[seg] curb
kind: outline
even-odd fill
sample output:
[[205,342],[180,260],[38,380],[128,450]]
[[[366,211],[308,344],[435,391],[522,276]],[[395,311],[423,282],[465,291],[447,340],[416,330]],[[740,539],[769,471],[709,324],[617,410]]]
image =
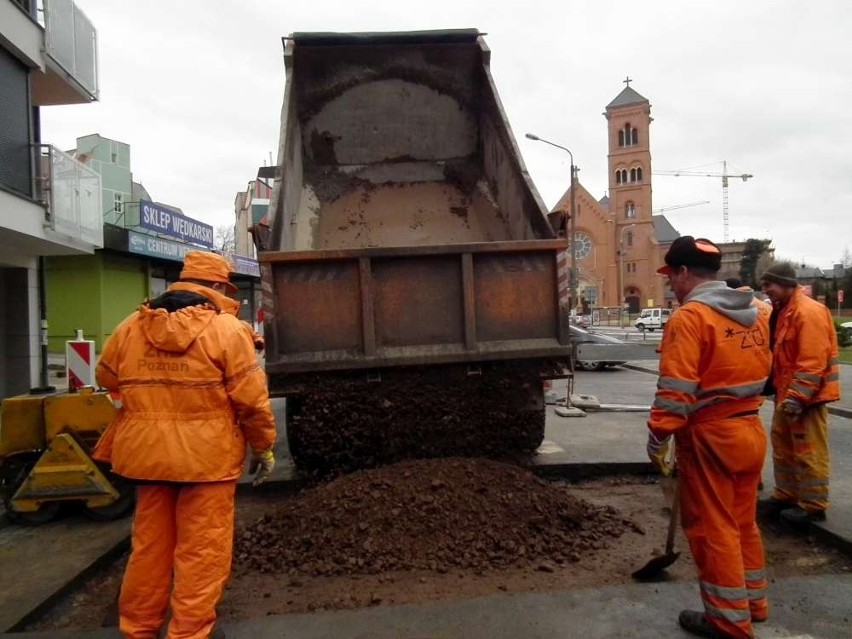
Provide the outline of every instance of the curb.
[[26,625],[36,620],[50,609],[64,596],[75,589],[86,580],[111,564],[123,554],[130,549],[131,539],[129,535],[120,540],[78,573],[71,578],[35,607],[22,615],[20,619],[10,626],[2,631],[2,634],[11,633],[20,633]]

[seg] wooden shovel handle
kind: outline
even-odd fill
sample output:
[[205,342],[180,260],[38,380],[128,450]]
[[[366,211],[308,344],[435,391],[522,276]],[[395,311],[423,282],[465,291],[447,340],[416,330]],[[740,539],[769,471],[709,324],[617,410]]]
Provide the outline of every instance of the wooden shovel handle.
[[679,479],[675,476],[674,487],[672,505],[666,544],[665,551],[667,555],[672,553],[674,545],[674,540],[680,508],[680,484]]

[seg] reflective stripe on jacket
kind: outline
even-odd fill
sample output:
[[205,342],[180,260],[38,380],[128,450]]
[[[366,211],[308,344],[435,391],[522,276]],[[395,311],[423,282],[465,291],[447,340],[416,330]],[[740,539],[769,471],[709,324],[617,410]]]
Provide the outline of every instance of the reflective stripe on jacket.
[[725,418],[758,409],[763,402],[761,394],[770,373],[771,355],[769,344],[769,307],[752,299],[751,293],[729,289],[721,282],[707,282],[696,287],[686,299],[684,305],[673,314],[665,330],[661,344],[660,374],[655,398],[651,411],[649,426],[658,438],[666,437],[687,424]]
[[234,302],[207,287],[182,281],[171,286],[165,296],[195,296],[199,302],[183,307],[157,308],[153,301],[147,303],[118,326],[105,345],[96,370],[100,386],[121,393],[122,407],[94,453],[97,459],[110,462],[117,473],[128,478],[161,481],[194,482],[233,480],[242,474],[247,441],[254,451],[272,448],[276,434],[263,370],[258,365],[250,330],[233,314]]
[[813,404],[835,401],[840,399],[838,347],[836,331],[828,307],[804,295],[802,287],[797,287],[787,304],[779,311],[773,347],[774,358],[773,369],[773,383],[776,390],[776,403],[791,402],[803,407]]

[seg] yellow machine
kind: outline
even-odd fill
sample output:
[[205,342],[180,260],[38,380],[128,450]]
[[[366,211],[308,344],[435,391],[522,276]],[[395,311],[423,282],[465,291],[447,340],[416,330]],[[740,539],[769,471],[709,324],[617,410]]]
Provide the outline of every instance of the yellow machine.
[[35,524],[47,522],[55,516],[62,502],[79,501],[83,503],[86,514],[95,519],[115,519],[128,513],[133,507],[133,488],[90,457],[90,453],[115,414],[116,410],[108,394],[87,388],[77,392],[46,395],[25,395],[4,399],[0,408],[0,495],[10,518],[18,523]]

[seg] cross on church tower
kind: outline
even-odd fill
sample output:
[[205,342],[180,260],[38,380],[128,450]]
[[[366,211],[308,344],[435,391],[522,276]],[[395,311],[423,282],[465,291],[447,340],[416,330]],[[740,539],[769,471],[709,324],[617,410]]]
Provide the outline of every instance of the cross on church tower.
[[622,82],[625,83],[628,88],[631,81],[633,81],[628,75],[624,81]]

